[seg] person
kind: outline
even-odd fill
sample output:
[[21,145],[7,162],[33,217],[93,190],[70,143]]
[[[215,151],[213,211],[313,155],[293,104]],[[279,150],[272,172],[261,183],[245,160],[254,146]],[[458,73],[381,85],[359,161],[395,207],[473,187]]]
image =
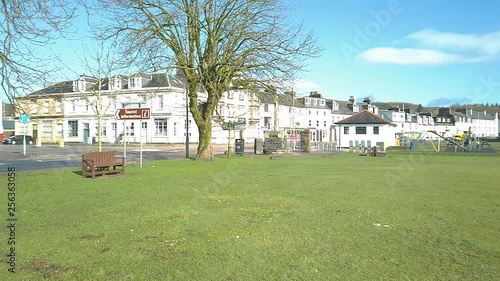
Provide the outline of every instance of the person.
[[377,155],[377,148],[378,147],[374,146],[372,148],[372,156],[376,157]]

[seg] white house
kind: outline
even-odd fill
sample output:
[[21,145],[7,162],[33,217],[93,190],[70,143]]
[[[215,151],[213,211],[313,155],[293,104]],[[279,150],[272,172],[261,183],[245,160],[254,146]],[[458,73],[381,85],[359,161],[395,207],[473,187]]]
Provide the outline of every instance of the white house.
[[381,144],[379,148],[384,149],[388,146],[395,146],[395,137],[394,139],[395,127],[391,122],[367,110],[364,110],[334,124],[338,125],[339,139],[337,146],[340,148],[355,147],[365,147],[369,148]]

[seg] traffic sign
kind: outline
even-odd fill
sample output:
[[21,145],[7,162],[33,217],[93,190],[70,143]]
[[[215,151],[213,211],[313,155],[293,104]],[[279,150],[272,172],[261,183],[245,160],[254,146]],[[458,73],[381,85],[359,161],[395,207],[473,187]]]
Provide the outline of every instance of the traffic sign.
[[21,123],[26,125],[27,124],[30,122],[30,116],[24,113],[23,112],[20,116],[20,121]]
[[119,109],[115,112],[115,116],[117,120],[141,120],[150,119],[150,108],[128,108],[124,109]]

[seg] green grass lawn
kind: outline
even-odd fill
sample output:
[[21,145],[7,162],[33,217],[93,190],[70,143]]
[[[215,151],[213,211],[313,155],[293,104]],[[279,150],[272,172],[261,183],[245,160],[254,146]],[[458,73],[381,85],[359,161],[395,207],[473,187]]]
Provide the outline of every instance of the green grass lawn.
[[[248,157],[220,158],[211,164],[186,159],[146,162],[143,168],[129,167],[127,176],[108,176],[96,179],[83,179],[73,170],[60,170],[17,174],[16,274],[9,273],[6,254],[2,254],[0,280],[333,280],[500,280],[500,179],[498,155],[406,153],[399,151],[384,158],[361,157],[355,154],[344,154],[321,157]],[[0,217],[7,226],[7,172],[1,175]],[[8,253],[7,234],[4,227],[1,253]]]

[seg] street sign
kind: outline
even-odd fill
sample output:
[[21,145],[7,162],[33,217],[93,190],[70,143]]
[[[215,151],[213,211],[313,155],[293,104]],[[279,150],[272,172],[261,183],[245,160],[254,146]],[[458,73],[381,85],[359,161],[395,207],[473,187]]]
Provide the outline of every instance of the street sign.
[[21,123],[26,125],[27,124],[30,122],[30,118],[29,115],[28,115],[24,113],[20,115],[20,121]]
[[117,120],[143,120],[150,119],[150,108],[129,108],[125,109],[119,109],[115,112],[115,116]]

